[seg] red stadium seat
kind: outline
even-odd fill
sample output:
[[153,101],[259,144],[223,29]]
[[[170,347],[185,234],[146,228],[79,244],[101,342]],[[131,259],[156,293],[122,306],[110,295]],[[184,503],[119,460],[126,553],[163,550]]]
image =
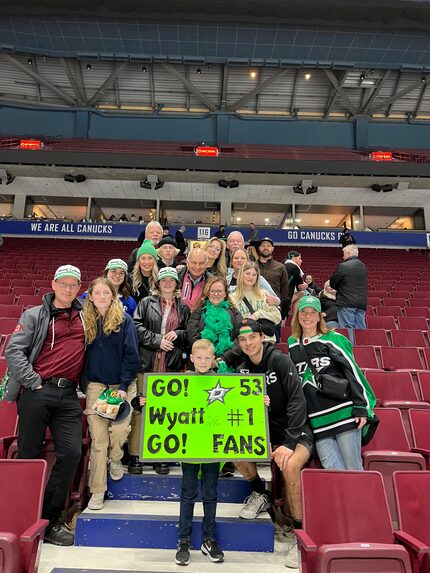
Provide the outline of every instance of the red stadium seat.
[[400,410],[393,408],[375,408],[375,413],[380,420],[378,428],[373,438],[370,443],[362,448],[363,465],[365,470],[379,471],[383,476],[391,514],[394,522],[396,522],[397,518],[392,481],[392,475],[394,471],[403,470],[408,470],[421,471],[426,469],[425,460],[421,454],[412,452],[406,433]]
[[402,313],[402,308],[399,306],[377,306],[379,307],[375,307],[375,312],[376,316],[391,316],[395,318],[401,315]]
[[389,342],[386,331],[382,329],[354,329],[355,345],[358,346],[368,346],[366,345],[378,346],[389,345]]
[[413,299],[411,299],[410,304],[410,306],[415,307],[429,307],[430,305],[430,298],[423,298],[419,296],[418,296]]
[[419,306],[420,307],[408,306],[404,308],[404,313],[406,317],[421,317],[430,318],[430,311],[429,307]]
[[393,479],[400,531],[395,532],[395,536],[408,550],[411,557],[414,571],[421,573],[428,573],[430,569],[430,501],[428,493],[430,489],[430,471],[420,472],[401,471],[393,473]]
[[377,371],[366,371],[366,377],[372,388],[377,399],[377,405],[402,409],[406,409],[418,407],[430,408],[430,404],[426,402],[421,401],[415,389],[410,372],[396,371],[397,372]]
[[371,307],[373,307],[381,305],[382,300],[380,297],[372,296],[368,296],[367,305]]
[[388,297],[383,300],[383,305],[386,306],[398,306],[402,308],[406,305],[406,301],[404,298],[396,297]]
[[29,287],[21,286],[17,286],[12,288],[12,293],[17,297],[23,295],[34,295],[35,293],[35,289],[33,286]]
[[355,346],[354,349],[354,354],[356,361],[358,365],[361,369],[378,369],[379,367],[376,355],[375,350],[372,346]]
[[418,347],[424,347],[428,345],[425,339],[422,331],[418,330],[393,330],[391,333],[392,342],[394,347],[409,347],[413,346]]
[[0,304],[0,317],[11,317],[18,318],[21,316],[23,309],[22,305],[18,305]]
[[422,351],[424,355],[426,363],[427,369],[428,370],[430,370],[430,348],[423,348]]
[[366,319],[367,327],[370,329],[379,329],[392,330],[396,328],[396,324],[393,316],[367,316]]
[[402,370],[415,371],[424,369],[418,349],[414,347],[404,347],[400,348],[386,347],[381,347],[381,362],[383,370]]
[[33,281],[28,279],[16,278],[11,281],[11,287],[16,287],[20,286],[25,287],[32,287],[33,285]]
[[399,316],[397,320],[398,320],[399,328],[406,330],[419,330],[424,331],[428,330],[428,325],[427,320],[423,317],[407,317]]
[[281,341],[286,343],[291,335],[291,327],[287,326],[283,326],[282,328],[281,326]]
[[13,305],[15,300],[15,295],[13,294],[2,294],[4,295],[0,295],[0,304],[3,305]]
[[[2,563],[5,571],[14,571],[21,573],[33,573],[37,572],[42,541],[48,521],[41,519],[42,503],[47,471],[47,463],[43,460],[0,460],[0,481],[7,495],[0,496],[0,531],[4,532],[1,537]],[[7,568],[12,566],[7,560],[12,559],[15,568]]]
[[423,400],[427,402],[430,402],[430,371],[421,371],[417,373],[418,380],[418,382],[420,389],[422,401]]
[[53,292],[53,291],[52,287],[39,287],[37,290],[37,294],[39,297],[43,297],[45,294]]
[[334,330],[338,333],[343,335],[344,336],[349,339],[349,332],[347,328],[343,328],[339,327]]
[[41,304],[41,297],[38,295],[22,295],[18,297],[18,304],[26,308],[39,305]]
[[287,354],[288,354],[288,344],[286,343],[277,343],[276,346],[278,349]]
[[[411,573],[410,558],[405,548],[394,543],[394,537],[382,477],[376,472],[368,472],[317,470],[306,469],[301,472],[303,516],[303,529],[295,531],[301,555],[301,573],[368,572],[382,571]],[[357,519],[364,507],[366,512],[366,519]]]
[[412,409],[409,410],[409,418],[412,434],[412,438],[413,444],[412,451],[419,453],[426,458],[427,465],[427,469],[430,470],[430,410]]
[[0,278],[0,286],[5,286],[10,287],[10,281],[11,283],[10,279],[2,278]]
[[0,335],[8,335],[12,333],[15,329],[18,321],[14,318],[9,318],[1,317],[0,320]]

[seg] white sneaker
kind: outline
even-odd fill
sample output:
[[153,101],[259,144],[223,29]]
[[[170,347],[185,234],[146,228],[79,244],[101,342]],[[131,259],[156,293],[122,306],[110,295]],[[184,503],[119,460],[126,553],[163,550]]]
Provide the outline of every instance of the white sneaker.
[[287,553],[285,564],[286,567],[293,569],[299,569],[299,554],[297,544],[297,542],[294,542],[290,547]]
[[99,510],[103,509],[104,505],[104,492],[102,493],[93,493],[89,501],[88,505],[88,509],[93,510]]
[[124,469],[122,463],[119,461],[110,460],[109,470],[109,474],[112,480],[121,480],[124,475]]
[[271,507],[271,502],[266,494],[260,494],[254,491],[253,491],[251,495],[246,498],[244,503],[239,513],[239,517],[245,519],[255,519],[262,512],[266,510]]
[[286,525],[280,525],[275,523],[274,530],[274,552],[287,552],[291,546],[296,540],[293,527]]

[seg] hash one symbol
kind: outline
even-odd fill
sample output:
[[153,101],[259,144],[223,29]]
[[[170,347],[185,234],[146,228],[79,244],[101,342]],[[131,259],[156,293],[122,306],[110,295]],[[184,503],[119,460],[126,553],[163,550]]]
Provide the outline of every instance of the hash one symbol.
[[236,410],[236,414],[232,409],[227,415],[227,420],[233,427],[235,423],[239,426],[244,417],[243,414],[241,414],[239,410]]

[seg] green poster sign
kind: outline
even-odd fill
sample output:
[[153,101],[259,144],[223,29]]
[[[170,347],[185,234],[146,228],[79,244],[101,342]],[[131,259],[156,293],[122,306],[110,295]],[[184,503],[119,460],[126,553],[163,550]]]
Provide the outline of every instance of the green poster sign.
[[267,408],[264,404],[265,384],[264,375],[209,375],[165,373],[167,374],[146,374],[144,395],[148,398],[142,414],[141,461],[214,461],[232,459],[238,461],[270,460],[270,449]]

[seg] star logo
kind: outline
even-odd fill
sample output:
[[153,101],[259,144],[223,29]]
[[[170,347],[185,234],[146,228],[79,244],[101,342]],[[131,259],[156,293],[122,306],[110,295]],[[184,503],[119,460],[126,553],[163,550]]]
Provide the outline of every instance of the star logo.
[[219,378],[217,385],[213,388],[208,390],[204,390],[208,393],[208,405],[209,405],[218,400],[219,401],[223,404],[225,404],[224,399],[225,394],[229,391],[233,389],[234,388],[225,388],[221,386],[220,380]]

